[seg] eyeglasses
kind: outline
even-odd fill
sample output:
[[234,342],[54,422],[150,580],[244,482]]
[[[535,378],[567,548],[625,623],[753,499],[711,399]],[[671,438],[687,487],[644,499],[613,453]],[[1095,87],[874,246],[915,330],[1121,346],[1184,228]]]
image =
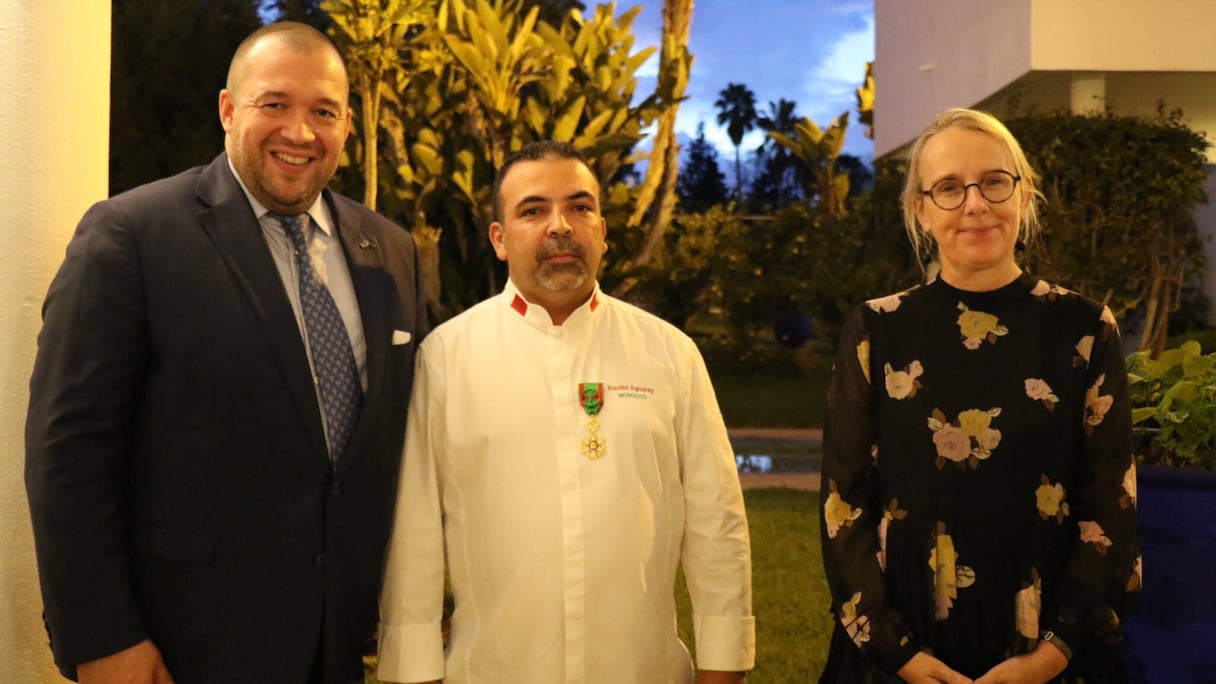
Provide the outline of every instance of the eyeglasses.
[[1022,178],[1005,171],[993,171],[986,174],[976,183],[965,184],[956,179],[944,179],[937,182],[928,190],[921,190],[922,194],[929,197],[937,207],[945,211],[950,211],[960,208],[966,201],[968,189],[974,186],[985,200],[991,203],[1002,203],[1011,197],[1017,184]]

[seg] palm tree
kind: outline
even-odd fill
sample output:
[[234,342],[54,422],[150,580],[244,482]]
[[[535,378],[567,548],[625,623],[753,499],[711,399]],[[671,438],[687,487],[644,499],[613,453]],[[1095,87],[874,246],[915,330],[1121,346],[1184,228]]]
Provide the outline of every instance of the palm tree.
[[[777,206],[784,206],[787,196],[793,194],[792,188],[797,186],[799,179],[790,177],[792,169],[797,176],[797,163],[789,149],[779,144],[770,136],[766,137],[757,151],[769,153],[764,158],[764,175]],[[756,126],[767,133],[777,132],[794,137],[794,129],[800,118],[796,112],[796,102],[782,98],[775,102],[769,100],[767,113],[758,114]],[[753,199],[757,190],[753,185]]]
[[739,150],[744,135],[755,128],[758,116],[755,106],[755,97],[753,92],[743,84],[728,83],[727,87],[721,91],[714,105],[719,111],[716,122],[720,125],[726,125],[728,135],[735,147],[736,196],[741,197],[742,181],[740,155]]

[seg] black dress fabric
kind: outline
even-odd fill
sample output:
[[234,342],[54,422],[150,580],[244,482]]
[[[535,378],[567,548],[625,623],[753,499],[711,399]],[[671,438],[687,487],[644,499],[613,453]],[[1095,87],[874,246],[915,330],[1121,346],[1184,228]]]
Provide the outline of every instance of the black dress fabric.
[[847,321],[838,352],[825,427],[821,522],[824,563],[838,622],[821,682],[899,682],[894,673],[920,649],[930,653],[973,678],[1006,658],[1031,651],[1048,630],[1074,654],[1060,681],[1116,682],[1123,679],[1118,620],[1139,587],[1139,557],[1135,521],[1135,476],[1123,355],[1114,318],[1104,306],[1024,273],[1009,285],[991,292],[960,291],[941,280],[865,303]]

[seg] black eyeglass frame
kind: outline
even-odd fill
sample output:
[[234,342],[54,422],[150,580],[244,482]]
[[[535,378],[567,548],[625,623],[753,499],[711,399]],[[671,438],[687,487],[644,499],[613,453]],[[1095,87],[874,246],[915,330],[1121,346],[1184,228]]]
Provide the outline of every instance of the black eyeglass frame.
[[[984,192],[982,185],[978,182],[963,185],[960,203],[955,206],[947,208],[942,206],[933,195],[933,186],[928,190],[920,190],[921,194],[930,198],[934,205],[944,211],[953,211],[962,207],[967,202],[968,190],[972,187],[976,187],[977,191],[984,200],[992,204],[999,204],[1007,201],[1015,195],[1016,188],[1022,177],[1003,170],[997,170],[986,173],[985,177],[995,174],[1006,175],[1014,180],[1009,195],[1003,199],[997,200],[990,199]],[[934,186],[942,182],[938,181]]]

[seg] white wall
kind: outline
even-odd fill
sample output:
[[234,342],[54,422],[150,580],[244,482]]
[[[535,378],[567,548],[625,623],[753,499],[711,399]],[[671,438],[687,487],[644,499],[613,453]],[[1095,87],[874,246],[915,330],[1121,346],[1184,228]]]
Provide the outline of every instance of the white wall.
[[1211,0],[1034,0],[1031,16],[1032,56],[1031,68],[1035,70],[1104,71],[1216,71],[1216,45],[1212,32],[1216,22],[1216,3]]
[[1031,70],[1031,0],[875,0],[876,59],[874,64],[876,93],[874,153],[877,158],[911,141],[936,114],[949,107],[973,105]]
[[[1216,23],[1216,1],[1200,0],[875,0],[876,54],[875,156],[882,156],[910,142],[934,115],[949,107],[983,105],[1001,111],[1012,88],[1021,91],[1023,103],[1034,102],[1043,111],[1069,106],[1069,83],[1076,72],[1107,73],[1107,101],[1125,114],[1146,114],[1154,112],[1157,99],[1164,98],[1170,107],[1181,106],[1196,129],[1216,134],[1216,108],[1209,108],[1214,98],[1206,80],[1190,80],[1186,77],[1216,74],[1216,42],[1211,35]],[[1066,80],[1053,83],[1052,75]]]
[[24,419],[42,300],[76,222],[91,203],[104,198],[107,192],[110,35],[110,0],[0,0],[0,91],[5,99],[0,121],[0,293],[0,441],[0,615],[0,681],[33,684],[64,681],[54,671],[43,625],[23,474]]

